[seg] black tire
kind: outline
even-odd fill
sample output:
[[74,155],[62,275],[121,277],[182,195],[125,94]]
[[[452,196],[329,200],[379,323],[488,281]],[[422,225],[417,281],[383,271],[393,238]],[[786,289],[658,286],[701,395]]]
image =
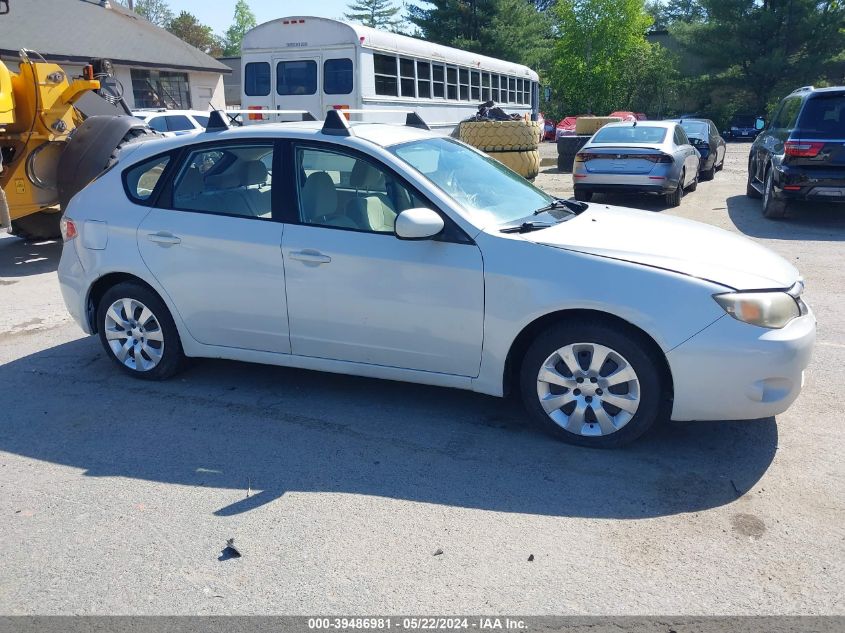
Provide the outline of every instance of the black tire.
[[715,171],[717,172],[721,171],[724,167],[724,162],[725,158],[723,154],[722,160],[719,164],[714,166]]
[[685,177],[685,172],[682,170],[676,189],[671,193],[665,195],[666,203],[668,207],[679,207],[684,194],[683,182]]
[[574,191],[574,196],[576,200],[586,202],[590,202],[593,196],[593,193],[582,189],[575,186]]
[[773,169],[771,166],[767,169],[764,186],[763,201],[763,216],[769,219],[781,219],[786,217],[788,209],[787,201],[774,198]]
[[697,187],[699,183],[699,177],[698,173],[697,173],[692,183],[687,187],[686,191],[689,192],[693,192],[697,190]]
[[700,173],[700,181],[710,181],[714,179],[715,175],[716,168],[715,163],[710,169],[702,170]]
[[571,172],[573,170],[575,154],[559,154],[557,161],[557,167],[559,171],[567,172]]
[[[147,286],[137,282],[122,282],[107,290],[100,300],[96,310],[97,327],[101,343],[107,354],[120,369],[132,377],[149,380],[165,380],[180,371],[185,359],[179,335],[170,312],[159,296]],[[150,331],[161,332],[163,352],[159,361],[154,367],[145,370],[132,368],[117,358],[109,343],[107,336],[107,312],[114,303],[123,299],[134,300],[146,306],[152,313],[159,327]],[[137,356],[137,350],[132,350],[133,359]],[[136,313],[131,319],[141,315]],[[152,346],[152,336],[149,342]]]
[[[568,443],[595,448],[614,448],[630,443],[644,434],[667,412],[666,386],[661,371],[661,361],[642,334],[614,323],[597,320],[590,323],[561,323],[551,327],[540,334],[527,350],[520,368],[520,388],[525,406],[535,423],[547,432]],[[589,398],[599,400],[599,405],[583,402],[588,397],[578,393],[579,401],[566,413],[569,403],[547,415],[541,403],[538,382],[538,375],[545,362],[557,351],[569,345],[591,343],[606,347],[623,358],[633,370],[639,386],[639,403],[632,417],[617,430],[604,435],[592,436],[574,433],[552,419],[550,415],[571,414],[574,407],[582,404],[590,409],[585,414],[582,433],[592,431],[599,424],[593,412],[599,407],[612,415],[622,414],[622,410],[610,404],[606,406],[600,400],[601,389],[594,389],[596,393]],[[634,386],[629,382],[606,390],[615,389],[612,395],[628,395]],[[605,376],[615,370],[613,360],[603,365],[598,376]],[[588,357],[578,360],[581,371],[591,361]],[[565,376],[564,365],[557,364],[555,368]],[[559,387],[559,393],[566,394],[570,389]],[[589,386],[589,378],[582,378],[583,385]],[[574,385],[573,394],[579,389]],[[571,371],[572,378],[577,374]],[[611,413],[616,408],[617,414]]]
[[14,235],[27,240],[34,240],[57,239],[61,237],[60,224],[62,213],[58,211],[41,211],[17,219],[12,221],[11,232]]

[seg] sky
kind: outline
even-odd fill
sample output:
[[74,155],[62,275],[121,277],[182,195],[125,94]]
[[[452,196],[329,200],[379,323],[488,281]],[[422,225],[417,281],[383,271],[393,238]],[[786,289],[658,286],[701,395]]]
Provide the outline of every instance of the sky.
[[[312,15],[320,17],[339,18],[346,12],[350,0],[247,0],[259,24],[276,18],[297,15]],[[168,0],[168,4],[173,12],[177,14],[183,10],[191,12],[203,23],[211,27],[215,33],[222,33],[231,25],[236,0]]]

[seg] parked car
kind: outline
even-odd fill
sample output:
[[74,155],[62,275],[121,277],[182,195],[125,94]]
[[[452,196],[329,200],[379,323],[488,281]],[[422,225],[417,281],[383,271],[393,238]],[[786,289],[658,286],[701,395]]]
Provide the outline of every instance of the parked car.
[[543,127],[543,140],[549,140],[553,141],[556,140],[556,125],[553,119],[545,119]]
[[174,136],[191,133],[205,129],[209,120],[209,112],[190,110],[142,109],[133,111],[133,116],[142,119],[154,130],[168,136]]
[[699,176],[702,181],[713,180],[716,171],[723,169],[726,150],[726,143],[719,133],[715,124],[707,119],[677,119],[672,121],[679,123],[686,133],[691,143],[699,153],[700,159]]
[[678,206],[685,190],[693,191],[697,188],[700,157],[681,126],[674,122],[650,121],[646,123],[634,122],[610,123],[601,128],[576,155],[573,170],[574,193],[577,200],[589,201],[594,193],[647,193],[664,195],[669,206]]
[[787,213],[791,202],[799,200],[845,203],[845,86],[826,88],[805,87],[798,89],[782,100],[768,126],[760,119],[757,126],[764,128],[752,145],[749,158],[747,196],[763,199],[763,215],[769,218],[783,218]]
[[755,122],[758,117],[748,114],[736,114],[729,120],[728,128],[725,133],[725,138],[733,140],[753,140],[760,131],[755,126]]
[[223,358],[466,389],[497,396],[519,388],[532,418],[560,438],[580,445],[608,447],[630,442],[667,414],[679,420],[758,419],[783,412],[798,395],[815,336],[815,318],[801,298],[802,279],[792,264],[740,235],[675,217],[551,197],[480,151],[420,128],[351,122],[332,110],[324,123],[278,123],[229,129],[215,115],[208,132],[130,145],[112,168],[72,199],[63,219],[64,245],[58,273],[63,297],[72,316],[88,334],[98,334],[106,353],[120,369],[133,377],[158,380],[175,374],[185,356]]

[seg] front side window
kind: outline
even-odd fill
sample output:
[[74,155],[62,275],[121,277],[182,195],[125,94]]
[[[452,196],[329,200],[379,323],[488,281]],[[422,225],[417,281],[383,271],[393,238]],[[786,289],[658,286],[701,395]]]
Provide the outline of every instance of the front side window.
[[338,152],[321,149],[303,147],[296,150],[297,184],[299,203],[299,216],[302,223],[328,227],[378,233],[393,233],[396,216],[403,210],[427,205],[392,174],[369,160]]
[[247,96],[266,96],[270,94],[271,74],[270,64],[267,62],[251,62],[244,65],[244,91]]
[[165,132],[169,131],[167,125],[166,116],[157,116],[153,117],[147,121],[148,126],[155,131],[160,132]]
[[338,58],[324,61],[324,90],[325,94],[350,94],[353,89],[353,64],[351,59],[347,58]]
[[193,123],[187,116],[181,115],[170,115],[164,118],[166,118],[168,130],[172,132],[192,130],[196,129]]
[[198,149],[191,152],[179,171],[173,189],[173,209],[252,218],[270,219],[272,215],[271,193],[273,145],[248,144]]
[[533,211],[550,203],[552,198],[495,160],[470,149],[450,138],[429,138],[392,147],[388,149],[424,176],[450,196],[468,212],[480,227],[508,222],[531,215]]
[[196,122],[200,127],[205,128],[207,127],[209,120],[209,116],[197,115],[193,115],[193,117]]
[[282,61],[277,63],[276,70],[276,91],[278,95],[285,96],[312,95],[317,92],[317,63],[313,60],[298,60],[296,61]]
[[143,202],[148,200],[152,196],[165,168],[170,160],[169,156],[157,157],[130,168],[124,174],[126,189],[130,198],[136,202]]
[[375,91],[377,95],[392,96],[398,96],[397,62],[396,57],[378,54],[374,54],[373,57],[375,80]]

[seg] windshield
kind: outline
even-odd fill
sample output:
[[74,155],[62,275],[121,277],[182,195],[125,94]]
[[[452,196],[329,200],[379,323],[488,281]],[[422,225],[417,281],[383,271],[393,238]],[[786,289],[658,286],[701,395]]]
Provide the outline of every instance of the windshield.
[[626,143],[657,144],[662,142],[666,136],[667,128],[663,127],[659,127],[636,125],[637,126],[604,127],[597,132],[590,142],[593,144],[600,143]]
[[700,134],[707,135],[709,131],[707,123],[699,121],[681,121],[681,125],[685,131],[689,134]]
[[754,127],[755,117],[748,115],[735,115],[731,121],[731,125],[735,127]]
[[532,215],[535,210],[551,203],[553,198],[540,190],[495,160],[480,154],[449,138],[430,138],[394,146],[389,150],[422,174],[460,204],[480,227],[494,223],[499,224],[509,222]]

